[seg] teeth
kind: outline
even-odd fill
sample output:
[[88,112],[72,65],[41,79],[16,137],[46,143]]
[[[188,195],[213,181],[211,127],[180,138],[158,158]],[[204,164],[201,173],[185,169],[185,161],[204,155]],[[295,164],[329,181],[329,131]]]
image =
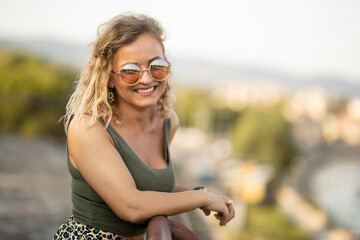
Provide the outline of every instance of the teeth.
[[146,89],[137,89],[136,92],[139,93],[148,93],[154,90],[154,85],[153,87]]

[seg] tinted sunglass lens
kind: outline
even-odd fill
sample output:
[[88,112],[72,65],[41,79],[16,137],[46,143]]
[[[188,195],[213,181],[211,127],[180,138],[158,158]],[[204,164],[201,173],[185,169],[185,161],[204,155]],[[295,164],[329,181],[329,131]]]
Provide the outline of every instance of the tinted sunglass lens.
[[127,84],[133,84],[137,83],[141,76],[140,68],[137,65],[133,64],[126,64],[122,69],[120,73],[121,79]]
[[150,72],[152,77],[157,80],[164,80],[169,76],[170,72],[170,66],[168,62],[162,59],[157,59],[153,61],[150,66]]

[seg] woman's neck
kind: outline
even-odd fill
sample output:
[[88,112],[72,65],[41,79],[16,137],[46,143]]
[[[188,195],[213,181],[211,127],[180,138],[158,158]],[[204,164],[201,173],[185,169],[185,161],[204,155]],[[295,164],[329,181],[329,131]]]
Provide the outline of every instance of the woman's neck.
[[159,116],[159,114],[156,106],[149,107],[147,108],[140,108],[138,109],[131,106],[125,105],[121,106],[121,104],[118,108],[119,116],[120,114],[118,121],[120,121],[120,126],[125,128],[140,129],[145,130],[151,128],[152,124]]

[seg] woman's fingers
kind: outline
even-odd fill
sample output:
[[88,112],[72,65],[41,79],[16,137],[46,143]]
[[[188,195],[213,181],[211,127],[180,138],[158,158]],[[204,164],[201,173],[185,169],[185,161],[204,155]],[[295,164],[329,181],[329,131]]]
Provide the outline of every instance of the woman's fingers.
[[229,218],[230,216],[229,210],[226,205],[225,206],[225,207],[222,212],[219,213],[220,219],[221,219],[220,222],[220,226],[222,226],[226,225],[226,223],[231,219]]
[[214,214],[214,216],[217,220],[221,220],[221,218],[219,214]]
[[230,217],[229,221],[235,217],[235,210],[232,204],[231,202],[231,204],[227,204],[227,206],[229,210],[229,217]]
[[[215,214],[214,215],[215,218],[220,221],[220,223],[219,221],[220,226],[226,225],[235,215],[235,211],[232,204],[228,203],[230,204],[227,204],[227,211],[222,212],[218,212]],[[228,212],[228,215],[225,213]],[[204,209],[203,211],[205,212]],[[209,212],[210,214],[210,211]]]
[[209,216],[211,212],[210,210],[205,208],[201,208],[201,209],[207,217],[208,216]]
[[225,212],[225,215],[222,214],[217,217],[221,217],[221,220],[220,225],[226,225],[235,215],[235,211],[232,204],[233,202],[233,201],[225,197],[224,196],[224,200],[227,208]]
[[212,192],[207,192],[212,198],[215,201],[209,202],[212,203],[205,207],[201,208],[205,214],[206,215],[208,216],[211,212],[212,211],[216,211],[215,218],[220,221],[219,222],[220,226],[226,225],[233,217],[234,219],[235,211],[232,205],[233,201],[226,197],[216,193]]

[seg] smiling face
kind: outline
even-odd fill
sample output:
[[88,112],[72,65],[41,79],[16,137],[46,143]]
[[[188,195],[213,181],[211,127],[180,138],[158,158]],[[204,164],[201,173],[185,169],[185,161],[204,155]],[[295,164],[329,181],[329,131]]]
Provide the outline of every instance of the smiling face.
[[[167,82],[166,80],[161,82],[153,80],[147,71],[143,71],[140,81],[136,85],[130,86],[125,84],[118,74],[112,73],[112,76],[109,82],[109,87],[114,88],[115,87],[119,100],[120,106],[131,106],[137,108],[143,108],[156,106],[157,102],[165,90]],[[145,69],[149,68],[149,65],[153,60],[158,58],[165,59],[162,44],[155,38],[149,34],[142,34],[133,42],[118,49],[113,60],[113,68],[114,72],[119,72],[122,68],[124,66],[128,64],[137,64],[141,69]]]

